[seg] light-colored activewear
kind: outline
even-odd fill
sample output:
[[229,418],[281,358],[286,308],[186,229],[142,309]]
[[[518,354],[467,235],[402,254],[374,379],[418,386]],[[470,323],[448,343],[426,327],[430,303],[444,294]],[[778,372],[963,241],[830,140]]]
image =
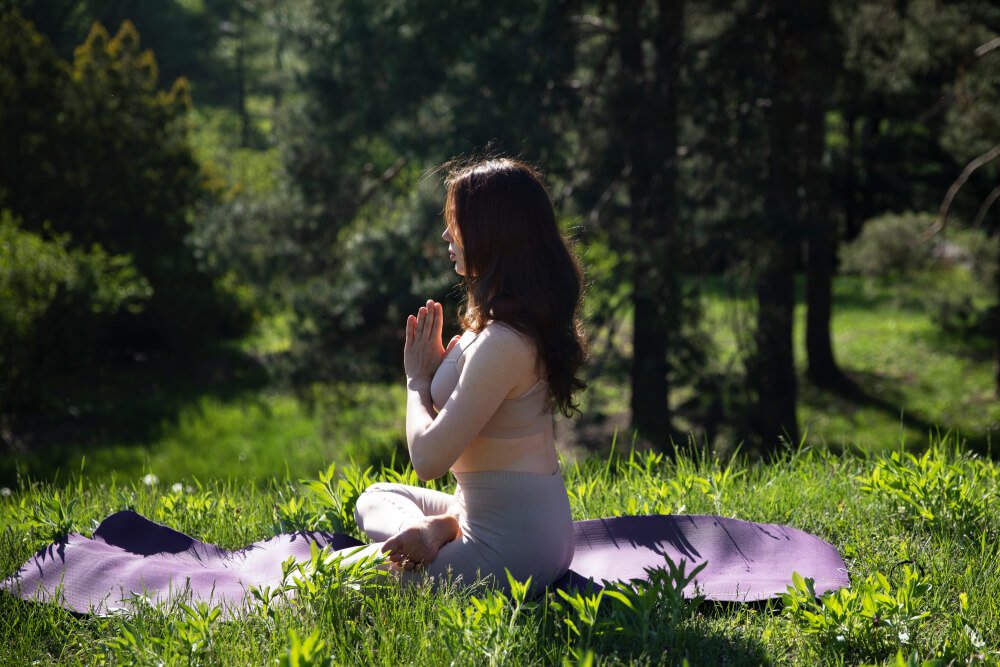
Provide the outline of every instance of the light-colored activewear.
[[[533,590],[548,586],[567,571],[573,555],[573,527],[567,493],[559,470],[551,474],[514,471],[454,472],[458,486],[454,495],[419,487],[385,483],[373,484],[358,498],[355,514],[358,525],[373,541],[382,542],[394,535],[409,521],[423,517],[451,513],[458,517],[462,535],[441,548],[435,560],[419,570],[403,572],[404,579],[422,578],[427,576],[460,578],[466,585],[482,579],[503,590],[509,589],[505,568],[519,581],[531,580]],[[546,382],[542,379],[520,396],[504,400],[479,435],[500,439],[518,438],[551,429],[552,417]],[[458,361],[479,335],[463,345],[455,345],[444,358],[432,379],[431,396],[436,409],[440,409],[452,394],[459,381]]]
[[573,526],[567,494],[559,471],[549,474],[509,471],[455,473],[457,488],[454,495],[419,487],[386,483],[373,484],[359,498],[354,512],[358,525],[372,540],[381,542],[396,534],[407,521],[425,516],[452,513],[458,517],[462,533],[457,539],[443,546],[434,561],[422,569],[404,573],[404,579],[422,578],[426,576],[460,578],[465,585],[481,579],[505,591],[509,588],[504,567],[519,581],[531,580],[533,590],[548,586],[568,570],[573,554]]

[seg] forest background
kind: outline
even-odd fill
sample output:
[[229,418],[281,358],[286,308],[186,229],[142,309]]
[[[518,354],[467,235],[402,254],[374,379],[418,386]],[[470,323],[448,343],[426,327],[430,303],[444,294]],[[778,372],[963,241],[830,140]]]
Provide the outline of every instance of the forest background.
[[311,474],[331,460],[403,461],[401,348],[404,317],[429,297],[447,303],[452,321],[460,303],[442,241],[442,163],[457,156],[513,155],[539,164],[589,280],[583,312],[592,347],[580,418],[556,424],[563,453],[606,450],[617,437],[660,450],[689,440],[717,451],[769,455],[802,441],[842,448],[874,449],[923,444],[929,430],[954,431],[973,449],[989,454],[1000,427],[1000,12],[994,2],[819,0],[815,2],[552,1],[477,3],[406,0],[371,2],[236,0],[0,0],[0,444],[0,484],[75,469],[184,476]]

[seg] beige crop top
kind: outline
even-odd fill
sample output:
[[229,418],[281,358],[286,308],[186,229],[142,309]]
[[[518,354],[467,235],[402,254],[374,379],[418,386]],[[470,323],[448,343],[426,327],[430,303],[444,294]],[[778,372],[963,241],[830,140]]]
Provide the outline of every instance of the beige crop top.
[[[542,378],[525,393],[513,398],[505,399],[480,432],[480,436],[509,439],[522,437],[544,431],[552,421],[552,414],[547,405],[547,383]],[[475,341],[475,338],[463,347],[459,344],[454,346],[442,361],[431,381],[431,396],[435,409],[439,410],[447,401],[458,382],[460,374],[457,363],[468,347]]]

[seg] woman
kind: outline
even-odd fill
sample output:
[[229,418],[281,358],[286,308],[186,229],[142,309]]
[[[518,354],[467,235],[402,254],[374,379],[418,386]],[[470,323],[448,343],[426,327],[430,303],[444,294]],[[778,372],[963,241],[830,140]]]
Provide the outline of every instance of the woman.
[[407,443],[413,466],[420,479],[429,480],[453,472],[458,483],[455,495],[397,484],[374,484],[359,497],[355,511],[358,525],[402,571],[404,577],[450,575],[463,581],[488,580],[499,588],[507,588],[506,568],[518,580],[532,579],[533,588],[548,586],[567,571],[573,554],[573,527],[554,443],[552,417],[554,409],[569,415],[576,407],[572,395],[584,385],[575,375],[584,359],[584,342],[575,316],[583,287],[579,268],[559,232],[550,200],[537,170],[515,159],[489,159],[454,171],[449,175],[443,238],[467,291],[462,334],[442,345],[442,306],[430,300],[405,322],[404,364],[407,380]]

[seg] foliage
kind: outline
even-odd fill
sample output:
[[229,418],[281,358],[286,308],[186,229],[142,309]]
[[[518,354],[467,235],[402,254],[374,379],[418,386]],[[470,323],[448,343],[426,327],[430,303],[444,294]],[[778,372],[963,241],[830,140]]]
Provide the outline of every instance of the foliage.
[[325,667],[331,664],[331,659],[322,655],[326,643],[320,638],[318,630],[313,630],[304,640],[299,638],[294,630],[290,629],[288,634],[289,640],[288,652],[279,659],[279,667]]
[[[114,341],[129,349],[161,343],[185,350],[208,334],[240,332],[255,312],[289,317],[292,345],[270,361],[307,396],[314,381],[389,378],[398,366],[400,315],[428,297],[445,298],[454,282],[433,246],[440,224],[440,192],[428,170],[453,156],[495,151],[537,160],[549,173],[554,197],[582,247],[595,246],[591,314],[596,335],[623,340],[651,325],[668,344],[665,355],[626,345],[609,353],[619,370],[666,363],[671,395],[655,399],[682,429],[702,421],[750,437],[745,405],[762,368],[712,367],[698,294],[704,275],[727,271],[747,289],[786,232],[797,238],[820,224],[819,211],[850,238],[888,211],[934,210],[962,166],[995,142],[998,50],[989,46],[1000,22],[993,3],[975,0],[956,6],[923,0],[890,6],[878,0],[837,0],[799,7],[753,3],[686,3],[677,20],[665,20],[681,4],[523,2],[429,7],[417,0],[368,3],[238,0],[184,0],[164,3],[4,0],[0,124],[14,157],[0,167],[0,202],[38,233],[46,220],[80,248],[96,241],[112,255],[127,255],[154,290],[142,315],[114,317]],[[665,313],[635,311],[636,295],[665,275],[637,264],[667,226],[677,232],[661,265],[684,275],[669,291]],[[996,162],[977,171],[955,200],[953,219],[974,219],[996,183]],[[952,329],[990,330],[992,310],[957,302],[943,317]],[[808,163],[812,172],[773,179],[774,168]],[[893,270],[882,248],[862,271]],[[925,257],[888,232],[906,262]],[[768,50],[781,24],[787,49]],[[676,133],[666,111],[666,98],[676,101]],[[671,170],[677,173],[677,202],[669,201]],[[669,36],[677,34],[677,53],[667,58]],[[982,208],[984,228],[994,229],[996,219]],[[803,218],[810,230],[778,223]],[[191,114],[190,90],[203,108]],[[93,22],[121,28],[111,35]],[[93,346],[75,350],[85,362]]]
[[5,407],[0,416],[37,399],[42,377],[55,361],[66,361],[57,350],[45,350],[65,334],[48,331],[70,321],[74,322],[72,339],[63,341],[67,346],[87,342],[87,332],[94,322],[117,312],[139,312],[152,293],[149,283],[136,269],[129,255],[110,255],[99,243],[86,247],[71,247],[69,234],[44,235],[24,229],[21,221],[4,208],[0,213],[0,332],[0,403]]
[[842,251],[844,270],[862,275],[884,277],[905,277],[930,266],[933,254],[933,246],[929,241],[921,239],[921,234],[927,231],[934,222],[934,217],[928,214],[903,213],[899,214],[887,214],[868,221],[857,239],[844,247]]
[[900,644],[908,645],[930,613],[922,608],[924,599],[932,587],[907,565],[903,570],[902,581],[894,590],[886,576],[879,571],[861,582],[853,581],[852,586],[817,596],[811,579],[805,579],[796,572],[793,576],[793,583],[782,597],[785,615],[797,622],[807,634],[814,635],[828,648],[848,656],[867,655],[881,656]]
[[9,514],[12,527],[16,527],[26,541],[37,544],[64,541],[68,534],[77,530],[79,519],[77,509],[79,498],[68,498],[56,492],[50,497],[42,498],[37,504],[29,505],[23,500],[16,506],[10,508]]
[[[237,334],[247,321],[215,283],[215,277],[200,270],[185,240],[194,205],[211,197],[188,141],[186,117],[191,105],[188,84],[180,78],[167,90],[159,89],[157,63],[151,51],[141,49],[138,32],[127,20],[113,37],[96,23],[69,63],[61,60],[27,20],[15,11],[0,16],[0,132],[10,137],[0,171],[0,208],[9,209],[26,232],[50,235],[76,258],[91,257],[93,280],[66,297],[77,311],[102,309],[117,316],[91,319],[81,328],[93,335],[66,336],[64,330],[75,314],[67,311],[34,332],[37,347],[62,351],[80,371],[105,353],[109,336],[138,347],[156,345],[182,347],[227,329]],[[21,375],[51,375],[53,370],[34,356],[19,360]],[[126,301],[146,301],[143,309],[122,308]],[[27,393],[22,402],[38,410],[37,397]],[[29,254],[18,261],[33,262]]]
[[992,514],[991,509],[997,494],[997,479],[995,469],[977,465],[975,459],[949,450],[944,442],[928,449],[918,457],[911,453],[899,451],[878,458],[870,473],[861,479],[863,490],[890,498],[895,503],[898,514],[905,520],[936,533],[956,534],[978,539]]
[[[390,202],[383,208],[373,208],[370,219],[362,219],[356,227],[344,229],[339,247],[329,246],[329,254],[324,256],[322,251],[298,254],[295,260],[301,267],[292,273],[302,282],[289,283],[286,294],[294,311],[296,336],[289,352],[277,361],[280,370],[308,395],[308,389],[314,381],[364,377],[374,381],[397,379],[402,365],[402,332],[406,317],[429,298],[449,303],[448,314],[454,315],[457,304],[447,296],[457,280],[442,256],[443,242],[435,243],[444,227],[439,215],[441,204],[424,189],[410,197]],[[319,273],[302,275],[298,271],[310,261],[325,268]]]
[[239,514],[239,510],[228,497],[205,491],[200,483],[196,488],[176,482],[171,488],[170,493],[161,496],[157,519],[187,533],[197,533],[203,531],[210,523],[213,517],[221,513]]
[[459,599],[450,600],[440,609],[440,624],[445,633],[445,643],[452,661],[458,663],[500,665],[516,660],[530,631],[521,620],[523,615],[531,615],[539,609],[539,603],[527,599],[531,579],[520,583],[507,572],[511,594],[507,596],[497,591],[491,591],[469,597],[468,601]]

